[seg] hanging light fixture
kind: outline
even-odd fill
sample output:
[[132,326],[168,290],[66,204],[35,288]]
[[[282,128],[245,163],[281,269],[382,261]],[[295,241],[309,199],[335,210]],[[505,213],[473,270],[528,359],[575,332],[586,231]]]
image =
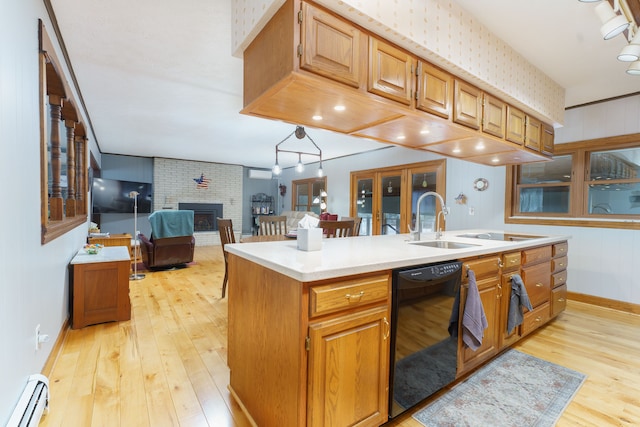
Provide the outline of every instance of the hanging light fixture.
[[600,31],[605,41],[608,40],[620,34],[628,28],[630,24],[625,15],[616,13],[620,10],[619,4],[619,0],[615,0],[614,3],[615,9],[611,7],[608,1],[603,1],[594,8],[602,24]]
[[428,184],[426,177],[426,172],[423,177],[422,186],[423,188],[427,188]]
[[388,193],[392,193],[393,191],[392,183],[390,179],[389,181],[388,187],[387,189]]
[[640,60],[631,63],[626,72],[627,72],[627,74],[640,76]]
[[[275,146],[276,153],[274,166],[272,168],[273,175],[278,175],[283,171],[279,163],[279,153],[283,152],[297,154],[298,156],[298,162],[295,168],[298,173],[301,173],[304,169],[304,165],[302,162],[302,155],[315,156],[319,158],[319,168],[317,173],[320,178],[324,175],[322,164],[322,151],[309,135],[305,131],[304,127],[300,126],[296,126],[296,129]],[[282,144],[294,134],[298,140],[307,137],[317,151],[318,152],[312,152],[283,149],[279,147]]]

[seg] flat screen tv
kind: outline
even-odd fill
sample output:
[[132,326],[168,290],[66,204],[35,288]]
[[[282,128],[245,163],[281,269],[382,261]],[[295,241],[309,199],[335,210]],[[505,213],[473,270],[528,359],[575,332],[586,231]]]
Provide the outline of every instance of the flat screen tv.
[[152,183],[147,183],[126,181],[100,178],[93,178],[92,187],[92,210],[94,214],[107,213],[134,213],[134,199],[129,197],[132,191],[137,191],[139,194],[137,200],[139,213],[150,213],[152,206]]

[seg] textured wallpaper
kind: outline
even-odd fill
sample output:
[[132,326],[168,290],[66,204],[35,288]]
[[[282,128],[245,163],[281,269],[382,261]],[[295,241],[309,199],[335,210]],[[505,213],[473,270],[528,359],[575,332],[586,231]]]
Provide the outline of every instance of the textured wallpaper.
[[[367,29],[466,80],[471,83],[548,122],[562,125],[564,118],[564,89],[526,60],[451,0],[315,0],[319,3]],[[233,36],[234,52],[241,52],[282,4],[284,0],[232,0],[234,17]]]

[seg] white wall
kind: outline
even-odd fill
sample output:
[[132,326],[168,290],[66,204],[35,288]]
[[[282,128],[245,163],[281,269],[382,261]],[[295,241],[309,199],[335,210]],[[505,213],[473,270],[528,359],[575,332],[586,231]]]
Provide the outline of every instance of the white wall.
[[[634,230],[552,226],[539,226],[504,224],[505,182],[505,167],[490,167],[448,158],[447,163],[446,203],[452,210],[447,219],[447,230],[477,228],[498,229],[543,234],[570,235],[568,285],[570,291],[637,304],[640,304],[640,280],[635,269],[634,261],[640,258],[640,231]],[[556,141],[560,143],[626,134],[640,133],[640,95],[566,111],[566,126],[556,130]],[[349,198],[350,172],[360,170],[432,160],[440,157],[433,154],[396,147],[391,147],[373,152],[322,162],[327,177],[328,211],[346,216],[349,212]],[[315,167],[308,167],[306,174],[297,175],[292,168],[284,170],[281,181],[291,189],[291,180],[312,177]],[[479,177],[489,180],[489,188],[484,192],[473,191],[472,184]],[[454,199],[462,191],[468,198],[466,206],[456,205]],[[290,194],[284,200],[286,209],[290,209]],[[468,207],[474,207],[475,216],[468,215]],[[320,147],[323,141],[316,140]]]
[[[38,18],[42,19],[52,34],[52,28],[41,0],[24,0],[20,1],[3,1],[0,16],[0,118],[0,172],[3,200],[0,222],[0,334],[0,425],[5,425],[24,388],[29,375],[41,371],[68,313],[68,263],[83,243],[87,232],[86,226],[81,226],[48,244],[40,245],[40,174],[38,66]],[[40,350],[35,351],[35,326],[41,324],[42,332],[51,336],[51,341],[44,344]],[[95,151],[95,142],[91,142],[91,149]]]

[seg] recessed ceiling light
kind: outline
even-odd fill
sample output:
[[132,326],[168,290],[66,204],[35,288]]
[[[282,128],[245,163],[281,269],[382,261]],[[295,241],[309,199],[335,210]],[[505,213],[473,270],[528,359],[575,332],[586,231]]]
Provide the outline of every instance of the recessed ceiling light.
[[454,148],[452,151],[453,153],[457,153],[456,154],[461,152],[462,151],[458,148]]
[[421,129],[420,134],[429,134],[429,130],[422,130]]
[[476,150],[480,151],[485,149],[485,147],[483,143],[481,142],[482,143],[478,143],[475,147]]
[[346,110],[346,107],[343,105],[336,105],[334,108],[335,111],[342,111]]
[[497,163],[499,162],[499,158],[493,158],[492,161],[493,163]]
[[320,115],[316,115],[312,116],[312,119],[316,121],[319,121],[323,119],[324,118]]
[[405,135],[399,135],[395,138],[399,140],[404,140],[406,138]]

